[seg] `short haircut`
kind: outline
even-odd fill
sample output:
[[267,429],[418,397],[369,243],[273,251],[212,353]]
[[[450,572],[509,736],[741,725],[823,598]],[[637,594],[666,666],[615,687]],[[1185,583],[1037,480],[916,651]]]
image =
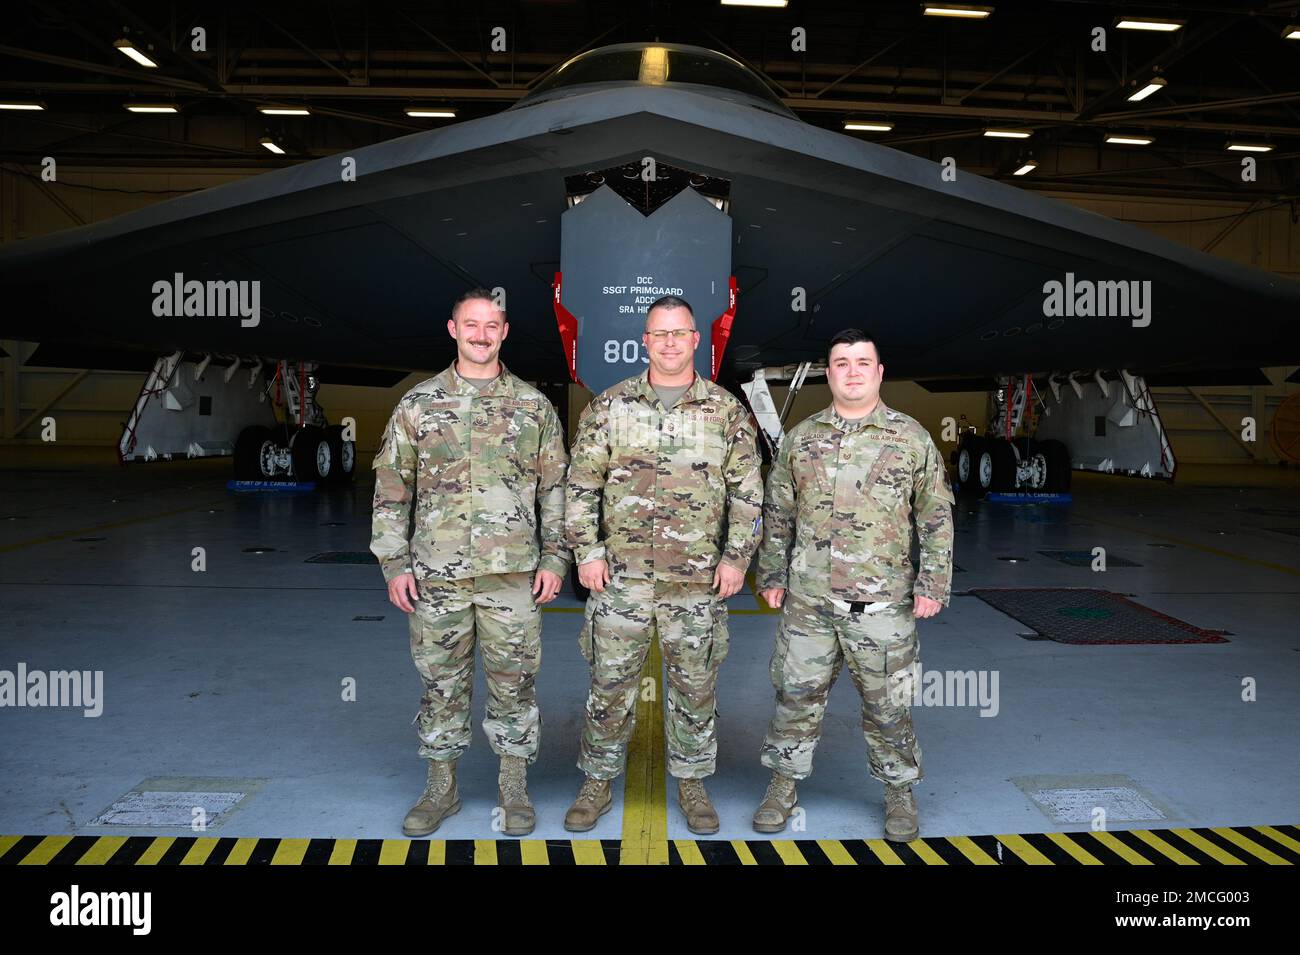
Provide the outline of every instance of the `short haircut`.
[[666,309],[673,309],[682,308],[686,310],[691,317],[691,324],[693,329],[695,326],[695,320],[692,308],[688,302],[682,298],[672,295],[664,295],[651,304],[646,313],[646,322],[648,323],[650,313],[657,308]]
[[[481,287],[475,287],[464,292],[454,300],[451,311],[451,317],[454,322],[460,306],[472,300],[483,300],[497,306],[497,298],[492,290]],[[503,322],[506,321],[505,310],[500,308]]]
[[831,351],[839,344],[851,345],[863,342],[872,344],[875,349],[878,363],[883,364],[883,357],[881,353],[879,344],[872,337],[862,330],[857,328],[846,328],[837,333],[831,338],[828,348],[828,361]]

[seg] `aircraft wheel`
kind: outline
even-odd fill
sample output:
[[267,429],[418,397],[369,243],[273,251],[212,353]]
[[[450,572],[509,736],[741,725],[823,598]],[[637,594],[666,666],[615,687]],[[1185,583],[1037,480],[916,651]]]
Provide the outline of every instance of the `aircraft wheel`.
[[297,430],[291,441],[291,453],[294,477],[298,481],[322,482],[330,479],[333,470],[334,460],[330,443],[323,429],[313,426],[308,426]]
[[956,473],[958,481],[962,490],[974,490],[979,488],[978,469],[980,457],[984,449],[984,439],[974,436],[967,436],[963,441],[956,454]]
[[331,479],[334,483],[343,484],[350,483],[355,475],[355,461],[356,455],[355,442],[343,439],[343,427],[339,425],[330,425],[325,430],[325,434],[330,446],[333,463]]
[[257,480],[262,479],[261,457],[262,447],[269,439],[270,433],[268,428],[261,426],[250,426],[243,429],[238,436],[233,453],[233,472],[236,480]]
[[989,482],[986,489],[996,492],[1012,492],[1016,490],[1016,478],[1017,462],[1015,450],[1008,440],[995,438],[988,441],[985,453],[981,458],[981,479],[985,471],[985,462],[987,459]]
[[1047,475],[1044,490],[1054,493],[1064,493],[1070,490],[1072,475],[1072,463],[1068,449],[1062,441],[1048,440],[1039,443],[1039,449],[1046,459]]

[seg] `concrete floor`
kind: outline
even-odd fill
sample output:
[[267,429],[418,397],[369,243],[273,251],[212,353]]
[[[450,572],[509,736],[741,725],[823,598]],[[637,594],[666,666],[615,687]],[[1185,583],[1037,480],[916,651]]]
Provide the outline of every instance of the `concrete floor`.
[[[421,691],[408,651],[405,617],[388,603],[377,567],[305,563],[313,553],[368,548],[370,486],[308,495],[239,495],[224,490],[228,461],[144,465],[119,471],[0,471],[0,670],[103,670],[105,710],[97,719],[70,708],[0,708],[0,834],[191,835],[190,829],[90,826],[111,803],[149,779],[243,779],[249,796],[207,834],[225,836],[394,838],[425,777],[411,720]],[[1300,495],[1295,484],[1259,488],[1257,472],[1174,486],[1080,475],[1074,504],[1064,509],[959,503],[954,599],[938,618],[921,623],[924,669],[998,671],[998,716],[983,718],[974,706],[914,709],[926,777],[918,787],[923,836],[1084,830],[1052,819],[1026,794],[1047,777],[1085,789],[1127,780],[1164,812],[1165,820],[1110,824],[1110,828],[1158,828],[1295,823],[1300,816],[1300,762],[1294,727],[1300,707]],[[773,704],[767,669],[776,621],[747,590],[732,600],[731,651],[720,678],[720,768],[708,785],[724,823],[720,838],[756,838],[748,821],[768,779],[756,756]],[[1103,587],[1202,628],[1231,632],[1228,643],[1162,646],[1075,646],[1021,638],[1026,628],[965,591],[987,587]],[[581,779],[574,765],[587,673],[576,646],[578,603],[566,593],[546,616],[539,694],[544,723],[541,757],[529,776],[540,823],[532,838],[568,839],[561,818]],[[808,838],[878,838],[881,834],[881,785],[868,777],[854,689],[845,677],[833,692],[813,777],[799,787]],[[484,691],[479,672],[475,741],[461,765],[462,811],[439,829],[437,838],[492,838],[496,762],[478,728]],[[1041,557],[1040,549],[1087,550],[1097,546],[1143,565],[1098,574]],[[589,838],[617,839],[623,827],[621,784],[614,807]],[[669,781],[668,835],[688,839]],[[207,572],[192,571],[194,547],[206,548]],[[1242,680],[1257,681],[1257,702],[1242,702]],[[355,678],[357,702],[342,701],[341,683]]]

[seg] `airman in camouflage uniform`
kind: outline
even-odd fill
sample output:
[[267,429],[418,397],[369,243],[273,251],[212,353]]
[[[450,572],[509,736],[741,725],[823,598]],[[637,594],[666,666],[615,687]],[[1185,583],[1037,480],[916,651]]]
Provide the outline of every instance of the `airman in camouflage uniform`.
[[534,689],[541,656],[539,604],[553,599],[568,568],[569,556],[561,535],[567,457],[557,413],[545,396],[508,372],[496,358],[508,327],[490,292],[478,289],[459,299],[448,327],[458,342],[458,362],[408,391],[394,410],[373,463],[376,474],[371,551],[379,558],[393,604],[410,614],[411,653],[425,689],[419,714],[419,755],[429,760],[429,785],[403,824],[407,835],[425,835],[459,807],[454,763],[469,745],[475,643],[482,649],[488,694],[484,729],[501,762],[499,796],[507,835],[530,832],[536,819],[525,786],[525,767],[537,758],[541,722]]
[[[796,802],[795,781],[809,776],[829,692],[842,664],[846,664],[862,699],[862,729],[868,745],[870,774],[886,783],[886,839],[909,842],[918,832],[912,783],[922,778],[921,749],[914,732],[909,708],[920,660],[915,618],[931,616],[949,602],[953,540],[952,497],[941,455],[923,426],[879,400],[879,382],[884,372],[873,342],[855,328],[833,338],[828,378],[835,401],[830,407],[800,423],[785,436],[769,475],[765,504],[765,531],[757,572],[761,592],[772,606],[784,606],[769,673],[776,689],[776,712],[762,748],[761,762],[775,773],[753,821],[757,831],[780,832]],[[910,557],[913,523],[920,543],[920,572],[915,573]]]
[[693,832],[716,832],[719,821],[700,780],[714,773],[716,757],[715,699],[718,670],[728,650],[725,599],[739,590],[760,537],[762,490],[755,431],[745,407],[721,387],[693,373],[693,356],[699,337],[690,308],[680,299],[666,297],[650,307],[645,337],[651,367],[597,396],[583,413],[575,441],[566,499],[566,531],[584,584],[591,589],[580,643],[592,673],[578,766],[587,776],[564,825],[575,832],[591,829],[610,803],[609,781],[623,772],[643,666],[656,630],[667,667],[667,743],[670,773],[679,779],[679,802]]

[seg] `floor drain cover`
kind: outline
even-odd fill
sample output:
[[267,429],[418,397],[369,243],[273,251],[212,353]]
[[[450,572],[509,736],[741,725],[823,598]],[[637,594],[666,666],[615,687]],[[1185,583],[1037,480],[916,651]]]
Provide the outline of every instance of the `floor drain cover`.
[[125,794],[91,822],[91,826],[116,826],[191,829],[196,819],[202,819],[206,829],[219,824],[232,809],[248,795],[247,791],[234,790],[152,789],[137,789]]
[[307,558],[305,562],[318,563],[347,564],[375,564],[379,562],[374,554],[368,551],[355,552],[345,551],[343,552],[323,552]]
[[1222,643],[1228,641],[1218,633],[1200,628],[1145,607],[1121,595],[1098,589],[1076,588],[1050,588],[1010,589],[973,589],[969,592],[1048,639],[1067,644],[1100,645]]
[[1096,809],[1104,809],[1107,822],[1127,822],[1166,819],[1165,815],[1134,789],[1126,787],[1100,789],[1053,789],[1031,792],[1030,796],[1054,819],[1066,823],[1090,823]]

